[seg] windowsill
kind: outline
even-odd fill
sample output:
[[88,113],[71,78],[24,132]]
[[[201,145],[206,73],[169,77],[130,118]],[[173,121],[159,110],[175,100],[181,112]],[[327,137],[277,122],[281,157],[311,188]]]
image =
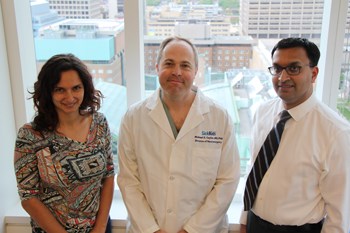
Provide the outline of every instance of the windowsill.
[[[112,220],[112,226],[118,229],[125,229],[126,223],[127,213],[126,208],[122,200],[119,190],[116,190],[114,198],[110,212],[110,216]],[[227,212],[229,218],[230,226],[229,231],[239,231],[239,219],[242,207],[242,202],[241,204],[242,196],[242,183],[241,181],[237,190],[236,195]],[[24,210],[19,201],[16,206],[15,206],[9,211],[5,217],[5,225],[27,225],[30,221],[29,216]]]

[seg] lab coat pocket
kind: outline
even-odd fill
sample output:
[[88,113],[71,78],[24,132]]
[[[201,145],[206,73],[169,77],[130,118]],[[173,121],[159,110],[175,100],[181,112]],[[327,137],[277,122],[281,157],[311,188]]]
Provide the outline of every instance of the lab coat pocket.
[[192,173],[195,180],[202,182],[207,182],[214,181],[216,180],[217,172],[220,160],[220,154],[221,150],[220,149],[210,148],[195,148],[193,149],[192,158]]

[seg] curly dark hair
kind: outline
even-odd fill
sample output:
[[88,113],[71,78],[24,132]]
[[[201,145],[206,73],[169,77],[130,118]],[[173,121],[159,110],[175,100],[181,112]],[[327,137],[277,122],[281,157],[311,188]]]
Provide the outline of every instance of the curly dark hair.
[[57,112],[52,100],[52,93],[55,87],[60,80],[62,72],[73,70],[77,72],[84,86],[84,97],[79,112],[81,115],[92,114],[100,109],[101,103],[101,99],[104,97],[102,93],[94,88],[92,77],[86,65],[78,58],[72,54],[58,54],[51,57],[43,66],[38,75],[38,79],[34,84],[34,91],[30,93],[33,100],[36,111],[36,114],[34,118],[34,129],[40,131],[54,131],[56,128],[59,120]]
[[292,38],[285,38],[281,40],[276,44],[272,50],[271,55],[272,58],[274,54],[277,49],[282,49],[299,47],[304,48],[310,61],[310,66],[314,67],[318,65],[318,63],[320,56],[320,52],[317,46],[317,45],[305,38],[297,38],[290,37]]

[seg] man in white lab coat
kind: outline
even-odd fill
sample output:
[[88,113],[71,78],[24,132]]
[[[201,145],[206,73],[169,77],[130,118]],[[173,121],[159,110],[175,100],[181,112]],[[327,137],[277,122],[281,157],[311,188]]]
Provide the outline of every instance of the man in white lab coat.
[[221,233],[228,232],[228,221],[226,213],[234,195],[239,181],[240,171],[239,157],[232,120],[225,109],[219,106],[206,96],[193,84],[198,68],[198,57],[195,46],[188,40],[178,37],[172,37],[164,40],[160,47],[156,67],[161,87],[151,96],[145,100],[130,107],[122,120],[119,138],[118,148],[120,172],[118,176],[118,184],[128,211],[129,219],[127,232],[138,233]]

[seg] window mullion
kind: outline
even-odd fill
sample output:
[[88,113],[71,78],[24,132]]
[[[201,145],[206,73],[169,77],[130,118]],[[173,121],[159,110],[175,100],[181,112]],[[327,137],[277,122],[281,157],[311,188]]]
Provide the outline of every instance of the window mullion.
[[125,72],[127,92],[127,104],[128,106],[144,98],[145,94],[144,67],[144,54],[143,31],[143,1],[141,0],[135,1],[125,1],[124,6],[125,38],[125,55],[126,59],[125,68]]
[[324,8],[321,37],[321,47],[320,45],[321,55],[319,65],[320,69],[316,89],[316,95],[326,104],[335,110],[336,110],[336,106],[340,76],[343,53],[343,46],[338,46],[344,44],[344,38],[348,5],[348,1],[324,1]]

